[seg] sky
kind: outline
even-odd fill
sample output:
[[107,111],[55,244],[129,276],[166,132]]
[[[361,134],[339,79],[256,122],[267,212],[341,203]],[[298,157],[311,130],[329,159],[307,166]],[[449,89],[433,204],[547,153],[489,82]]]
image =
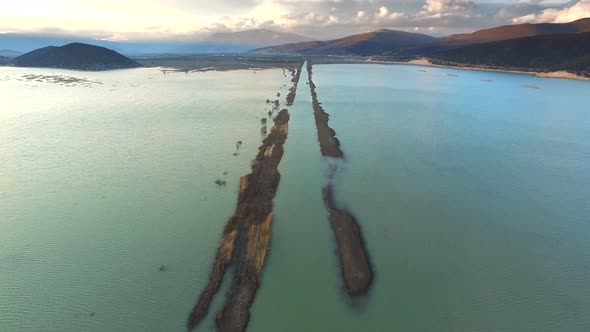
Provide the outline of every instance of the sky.
[[115,41],[174,40],[198,40],[216,32],[229,32],[263,28],[286,32],[291,32],[317,39],[328,39],[385,28],[419,32],[439,36],[506,24],[549,22],[562,23],[590,16],[590,0],[515,0],[290,0],[0,0],[0,33],[26,33],[75,36]]

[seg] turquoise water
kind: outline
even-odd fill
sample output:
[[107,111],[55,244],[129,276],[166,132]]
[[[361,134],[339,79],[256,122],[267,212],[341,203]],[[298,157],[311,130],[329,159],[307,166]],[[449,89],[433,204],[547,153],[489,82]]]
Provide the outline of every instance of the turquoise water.
[[[320,192],[328,179],[329,163],[319,152],[305,71],[291,113],[289,135],[280,167],[281,181],[275,201],[272,248],[253,309],[249,331],[590,331],[590,113],[584,107],[590,87],[588,82],[536,78],[524,75],[404,66],[356,65],[313,66],[318,95],[341,142],[346,157],[335,176],[337,201],[355,214],[363,230],[377,277],[369,296],[352,302],[344,293],[334,241]],[[267,104],[289,79],[277,71],[163,75],[154,69],[96,73],[0,68],[0,87],[4,105],[0,115],[0,331],[182,331],[188,314],[205,284],[222,230],[235,205],[238,177],[246,173],[260,143],[260,119]],[[30,73],[82,76],[103,83],[78,83],[75,87],[20,79]],[[212,183],[227,170],[228,187],[219,188]],[[238,139],[244,142],[238,156],[233,156]],[[212,316],[201,328],[212,331]],[[212,313],[225,298],[217,296]]]
[[[278,70],[258,72],[245,71],[163,75],[157,70],[148,69],[99,73],[84,73],[54,70],[0,68],[2,106],[0,112],[0,277],[0,331],[183,331],[189,313],[206,282],[223,228],[234,209],[239,177],[246,173],[261,141],[259,117],[263,116],[267,98],[273,98],[289,80]],[[30,73],[82,77],[103,83],[72,86],[18,79]],[[225,178],[228,186],[219,188],[213,182],[218,178]],[[243,141],[238,156],[234,156],[237,140]],[[168,270],[159,272],[162,264]]]
[[[590,114],[586,105],[590,83],[536,78],[524,75],[425,68],[412,66],[330,65],[314,67],[314,79],[319,97],[342,144],[346,159],[335,177],[337,200],[356,214],[364,232],[376,274],[375,285],[367,298],[354,302],[344,297],[333,242],[319,192],[328,170],[313,142],[314,136],[309,95],[300,88],[284,162],[280,165],[283,176],[277,200],[273,250],[256,305],[252,331],[590,331]],[[532,84],[539,89],[523,88]]]

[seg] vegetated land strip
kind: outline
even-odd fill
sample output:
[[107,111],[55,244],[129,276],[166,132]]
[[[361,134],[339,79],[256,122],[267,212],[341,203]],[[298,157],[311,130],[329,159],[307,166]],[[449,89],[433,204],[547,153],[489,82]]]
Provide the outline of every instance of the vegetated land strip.
[[[353,296],[364,295],[369,289],[373,280],[373,270],[367,252],[364,240],[359,226],[353,215],[347,211],[337,207],[333,198],[333,189],[332,178],[323,189],[324,202],[330,213],[330,221],[337,243],[341,267],[342,276],[348,293]],[[311,90],[313,110],[316,122],[320,149],[323,156],[342,159],[343,154],[335,132],[329,125],[329,116],[322,107],[317,97],[316,86],[313,81],[313,66],[310,59],[307,63],[309,85]]]
[[[213,265],[208,284],[201,293],[197,303],[190,314],[187,324],[188,330],[193,330],[206,316],[213,298],[218,291],[227,268],[233,263],[236,268],[236,272],[232,281],[230,292],[223,306],[216,315],[216,326],[219,331],[245,331],[250,318],[250,307],[253,302],[260,283],[263,268],[270,246],[273,217],[272,213],[273,203],[280,179],[278,167],[284,152],[283,146],[287,138],[289,115],[287,109],[282,109],[276,117],[270,133],[264,140],[255,159],[252,163],[252,172],[240,178],[238,201],[235,213],[229,220],[224,230],[222,239]],[[295,74],[302,72],[300,67]]]

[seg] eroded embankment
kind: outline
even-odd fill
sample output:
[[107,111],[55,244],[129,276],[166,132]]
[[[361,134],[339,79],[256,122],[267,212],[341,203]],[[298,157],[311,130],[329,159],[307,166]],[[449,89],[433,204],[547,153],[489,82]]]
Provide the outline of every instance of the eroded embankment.
[[[330,213],[330,222],[336,238],[340,259],[342,276],[348,293],[354,296],[365,294],[370,287],[373,279],[373,272],[359,225],[353,215],[344,209],[336,207],[333,196],[332,172],[329,182],[323,189],[324,202]],[[307,66],[309,83],[311,90],[313,108],[317,129],[320,149],[323,156],[343,159],[343,154],[335,132],[329,125],[329,116],[323,109],[317,97],[316,87],[313,81],[312,63],[308,59]]]
[[244,331],[249,321],[250,315],[249,310],[258,289],[265,260],[268,254],[271,238],[272,214],[273,200],[277,190],[280,179],[278,167],[284,152],[283,146],[288,134],[289,112],[283,108],[276,117],[270,133],[264,140],[255,159],[252,163],[252,172],[240,179],[238,201],[235,213],[229,220],[225,228],[209,279],[209,283],[201,293],[197,303],[190,314],[187,324],[188,330],[193,330],[206,316],[213,298],[218,291],[227,268],[233,263],[236,267],[236,271],[229,294],[222,308],[216,315],[216,323],[218,331]]

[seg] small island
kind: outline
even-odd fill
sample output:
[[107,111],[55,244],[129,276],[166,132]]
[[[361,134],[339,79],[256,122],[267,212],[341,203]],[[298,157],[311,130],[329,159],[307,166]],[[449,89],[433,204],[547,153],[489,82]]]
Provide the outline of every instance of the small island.
[[12,60],[13,65],[20,67],[31,67],[50,68],[67,69],[89,71],[98,71],[120,69],[137,68],[142,66],[139,63],[113,50],[106,48],[88,44],[78,43],[72,43],[60,47],[52,46],[41,48],[19,56]]

